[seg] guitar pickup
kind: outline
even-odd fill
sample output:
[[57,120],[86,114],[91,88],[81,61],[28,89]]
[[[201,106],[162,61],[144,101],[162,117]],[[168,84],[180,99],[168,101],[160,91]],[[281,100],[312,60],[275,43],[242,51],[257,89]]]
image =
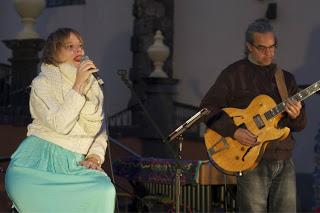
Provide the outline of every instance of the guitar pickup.
[[213,155],[224,150],[229,148],[229,145],[227,141],[224,137],[220,137],[220,139],[215,143],[207,150],[210,155]]
[[265,125],[260,115],[258,114],[254,116],[253,119],[256,125],[259,129],[261,129],[265,127]]

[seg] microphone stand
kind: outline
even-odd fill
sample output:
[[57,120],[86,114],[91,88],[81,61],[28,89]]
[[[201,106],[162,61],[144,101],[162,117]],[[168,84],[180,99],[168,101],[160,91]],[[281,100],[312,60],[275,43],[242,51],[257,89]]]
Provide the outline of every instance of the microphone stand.
[[[178,155],[177,157],[180,162],[182,158],[182,148],[183,138],[182,134],[188,129],[190,128],[202,118],[210,113],[209,109],[203,108],[175,130],[168,136],[168,141],[171,142],[178,140]],[[181,163],[179,163],[177,168],[176,171],[176,177],[175,182],[176,192],[175,190],[176,196],[176,203],[175,208],[177,213],[181,212],[180,211],[180,197],[181,193],[180,190],[181,182],[182,170]]]
[[[121,79],[130,90],[132,93],[134,97],[138,102],[148,120],[152,125],[156,131],[159,136],[161,137],[162,141],[166,144],[168,144],[168,142],[160,129],[147,110],[139,97],[135,91],[133,87],[129,81],[127,77],[127,70],[118,70],[118,74],[121,78]],[[172,146],[168,146],[170,153],[174,156],[176,156],[176,154],[171,147]]]
[[[198,121],[206,115],[211,112],[205,108],[201,110],[189,119],[175,130],[166,138],[161,131],[158,126],[152,118],[139,97],[132,86],[127,77],[127,70],[118,70],[118,74],[121,78],[121,79],[125,84],[131,91],[134,97],[135,97],[146,116],[161,138],[163,143],[169,148],[169,150],[174,157],[176,161],[176,173],[175,184],[176,192],[175,190],[176,200],[175,207],[176,213],[180,213],[180,191],[182,171],[182,166],[181,162],[182,156],[182,143],[183,139],[182,134],[188,129],[192,126]],[[172,142],[179,139],[178,152],[175,152],[169,144],[169,142]]]

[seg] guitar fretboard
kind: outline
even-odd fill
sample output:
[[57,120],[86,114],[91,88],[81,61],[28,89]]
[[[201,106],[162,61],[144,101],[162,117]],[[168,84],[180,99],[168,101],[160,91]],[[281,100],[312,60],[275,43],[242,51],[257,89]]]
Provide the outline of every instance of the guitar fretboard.
[[317,82],[304,89],[292,96],[286,100],[282,102],[273,108],[264,113],[265,116],[268,120],[273,118],[285,111],[285,107],[287,100],[290,100],[301,101],[309,97],[315,93],[319,90],[320,90],[320,81],[317,81]]

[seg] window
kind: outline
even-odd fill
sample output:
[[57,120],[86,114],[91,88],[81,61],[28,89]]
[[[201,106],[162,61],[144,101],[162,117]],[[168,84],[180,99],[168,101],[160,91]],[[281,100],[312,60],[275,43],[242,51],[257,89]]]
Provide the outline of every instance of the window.
[[56,7],[60,6],[75,5],[85,4],[85,0],[46,0],[47,4],[45,5],[48,7]]

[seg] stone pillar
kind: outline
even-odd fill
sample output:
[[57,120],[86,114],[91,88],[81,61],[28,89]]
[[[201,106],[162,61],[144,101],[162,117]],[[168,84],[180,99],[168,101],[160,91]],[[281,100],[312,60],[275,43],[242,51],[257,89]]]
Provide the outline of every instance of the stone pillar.
[[[146,108],[152,118],[155,122],[165,139],[174,130],[176,125],[175,108],[173,100],[176,90],[177,79],[167,78],[144,78],[147,86],[146,93],[147,99],[145,103]],[[143,116],[141,124],[142,128],[142,137],[152,139],[143,145],[144,156],[170,157],[173,157],[163,142],[161,137],[150,121],[148,120],[146,116]]]
[[[12,71],[11,76],[10,95],[9,99],[10,107],[10,111],[14,117],[12,123],[21,123],[19,120],[19,116],[23,117],[22,123],[25,123],[26,116],[29,116],[29,97],[30,89],[29,87],[33,79],[38,73],[38,64],[40,60],[38,56],[39,51],[43,50],[45,40],[41,39],[26,39],[20,40],[15,39],[11,40],[3,40],[4,44],[10,49],[12,50],[12,57],[8,59],[11,63]],[[10,123],[10,118],[8,122]]]
[[[154,41],[154,36],[157,30],[161,31],[164,37],[164,43],[169,47],[170,53],[173,53],[173,30],[174,2],[173,0],[164,0],[160,1],[154,0],[134,0],[133,14],[135,18],[134,23],[134,34],[131,41],[131,50],[133,53],[133,58],[132,67],[130,71],[130,78],[137,93],[142,100],[146,100],[146,83],[143,79],[149,76],[153,69],[153,65],[147,53],[147,51]],[[163,68],[170,79],[172,76],[172,54],[170,54],[164,64]],[[134,105],[136,102],[133,97],[129,102],[129,106]]]

